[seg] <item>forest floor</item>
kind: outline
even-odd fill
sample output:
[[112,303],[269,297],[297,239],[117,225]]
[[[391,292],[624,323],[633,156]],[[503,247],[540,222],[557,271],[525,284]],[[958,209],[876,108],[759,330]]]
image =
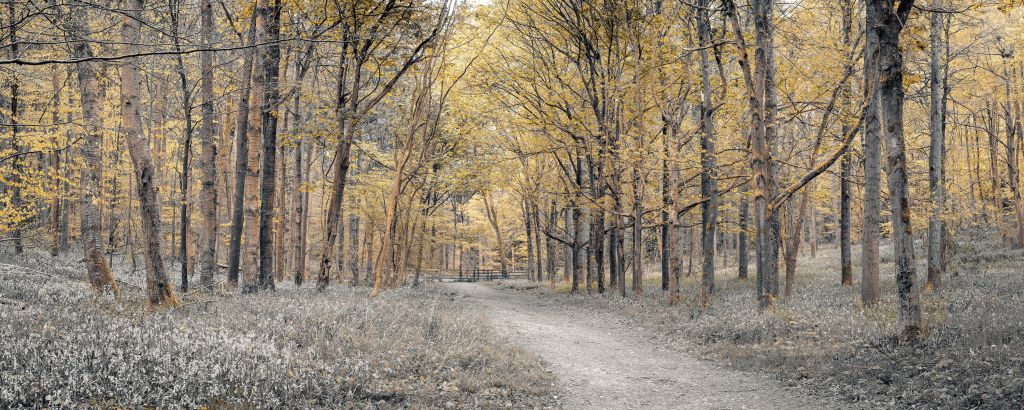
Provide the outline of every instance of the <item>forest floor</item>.
[[[882,299],[878,307],[867,310],[859,305],[859,282],[850,287],[840,287],[837,250],[821,249],[816,256],[799,259],[793,295],[780,298],[772,315],[758,313],[754,297],[754,278],[737,280],[735,266],[717,269],[717,286],[710,309],[699,307],[699,275],[682,279],[682,304],[668,307],[656,268],[651,268],[644,294],[624,299],[610,293],[569,295],[566,283],[554,285],[519,282],[496,283],[490,291],[471,288],[467,292],[502,323],[509,324],[519,343],[543,357],[571,394],[567,400],[582,407],[601,406],[623,393],[635,403],[678,406],[707,399],[759,408],[787,408],[789,403],[824,403],[844,408],[908,408],[1019,409],[1024,401],[1024,315],[1024,250],[1003,246],[998,240],[961,241],[941,292],[922,292],[925,341],[911,347],[898,344],[895,287],[890,244],[882,247]],[[859,281],[859,249],[854,248],[854,277]],[[721,367],[764,375],[729,373]],[[923,280],[924,265],[918,267],[918,280]],[[819,398],[815,402],[791,389]]]
[[559,408],[553,377],[542,370],[538,357],[510,344],[481,314],[443,294],[421,289],[398,289],[370,299],[368,289],[336,285],[321,293],[309,286],[299,289],[286,282],[276,291],[242,295],[232,292],[192,292],[179,296],[185,304],[158,312],[144,310],[140,275],[128,275],[124,266],[116,264],[121,297],[97,296],[86,285],[80,263],[70,256],[54,260],[40,254],[31,259],[0,255],[0,408],[198,408]]
[[566,408],[610,408],[743,409],[811,409],[828,407],[820,401],[759,375],[725,368],[665,346],[611,312],[590,310],[577,303],[567,303],[565,298],[533,292],[517,292],[475,283],[443,284],[444,289],[468,297],[469,301],[479,306],[494,323],[521,346],[539,355],[545,362],[545,368],[557,376]]

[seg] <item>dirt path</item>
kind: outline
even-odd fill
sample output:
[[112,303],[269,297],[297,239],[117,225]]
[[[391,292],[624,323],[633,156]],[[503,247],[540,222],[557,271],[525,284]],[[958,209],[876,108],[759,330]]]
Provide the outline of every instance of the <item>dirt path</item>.
[[811,409],[829,407],[790,389],[786,389],[760,376],[721,368],[678,351],[662,348],[609,313],[584,311],[554,297],[546,297],[527,292],[496,290],[485,285],[469,283],[445,284],[449,289],[467,296],[469,300],[485,308],[485,314],[515,342],[539,355],[546,362],[545,366],[557,376],[566,396],[564,402],[567,408],[624,408],[639,409],[662,408],[687,409]]

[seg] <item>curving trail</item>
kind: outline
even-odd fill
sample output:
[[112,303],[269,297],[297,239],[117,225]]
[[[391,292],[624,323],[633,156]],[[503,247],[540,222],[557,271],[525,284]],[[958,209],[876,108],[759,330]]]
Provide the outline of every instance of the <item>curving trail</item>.
[[684,409],[818,409],[831,407],[793,389],[788,389],[759,375],[725,369],[675,350],[665,349],[607,312],[584,311],[559,297],[544,297],[533,292],[505,291],[474,283],[444,284],[447,289],[466,296],[470,302],[481,306],[488,317],[516,343],[537,354],[545,361],[546,368],[558,377],[566,408],[576,409],[644,409],[661,408]]

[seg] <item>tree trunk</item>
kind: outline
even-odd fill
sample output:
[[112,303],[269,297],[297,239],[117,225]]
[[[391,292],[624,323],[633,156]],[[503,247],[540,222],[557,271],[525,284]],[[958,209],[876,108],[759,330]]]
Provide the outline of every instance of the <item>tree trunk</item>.
[[277,130],[279,94],[278,84],[280,65],[280,46],[278,42],[280,35],[280,18],[282,6],[278,0],[258,0],[257,5],[257,37],[260,43],[270,43],[258,49],[262,72],[258,78],[262,87],[260,118],[263,149],[260,185],[259,227],[258,231],[259,271],[257,286],[262,290],[275,290],[273,266],[273,234],[276,210],[275,206],[276,182]]
[[357,215],[351,215],[348,220],[349,240],[350,244],[349,255],[349,268],[352,274],[352,280],[351,285],[355,286],[359,285],[359,272],[360,264],[359,251],[360,249],[358,240],[360,228],[359,229],[360,217]]
[[718,204],[716,159],[716,138],[714,132],[714,122],[710,78],[712,74],[706,46],[711,43],[711,34],[710,17],[707,8],[711,2],[707,0],[698,1],[697,19],[698,45],[700,49],[702,88],[701,111],[701,199],[705,202],[701,203],[702,218],[703,269],[701,295],[701,304],[705,309],[709,306],[715,286],[715,271],[714,250],[716,235]]
[[[202,174],[202,189],[200,195],[201,211],[203,215],[201,252],[199,268],[201,286],[206,289],[211,289],[213,285],[213,277],[216,270],[217,216],[216,163],[216,147],[213,141],[215,117],[213,102],[213,70],[212,65],[213,55],[212,51],[203,51],[200,55],[201,79],[201,95],[202,101],[201,110],[202,122],[199,135],[202,152],[200,163]],[[201,27],[200,34],[204,48],[209,48],[212,43],[213,22],[211,0],[200,0]]]
[[249,24],[248,42],[250,49],[245,55],[242,66],[242,78],[236,123],[235,173],[232,214],[232,221],[229,250],[228,285],[233,288],[238,286],[241,261],[243,226],[245,222],[244,215],[246,184],[249,165],[249,131],[248,126],[250,111],[250,101],[252,93],[252,76],[256,51],[255,42],[255,29],[256,13],[252,13]]
[[[296,185],[289,191],[291,195],[291,205],[293,209],[292,234],[293,260],[293,280],[297,286],[301,286],[305,279],[306,258],[304,246],[304,234],[303,225],[307,217],[307,210],[305,205],[306,183],[303,165],[303,153],[305,141],[297,132],[292,132],[298,139],[293,153],[294,157],[294,181]],[[302,120],[301,109],[299,102],[300,90],[296,90],[293,102],[292,115],[292,129],[297,130]],[[312,160],[307,157],[307,161]]]
[[892,214],[892,224],[897,291],[899,302],[899,324],[902,340],[912,342],[917,339],[921,330],[921,318],[911,223],[911,214],[903,126],[903,111],[904,93],[902,80],[903,60],[899,45],[899,37],[910,13],[914,0],[903,0],[896,11],[887,1],[868,2],[867,26],[877,34],[878,46],[873,52],[877,57],[877,84],[879,88],[882,129],[886,137],[888,182]]
[[527,201],[523,201],[523,219],[525,224],[525,228],[527,249],[527,278],[531,281],[535,279],[534,270],[534,243],[533,239],[534,235],[533,225],[530,210],[531,206]]
[[[841,286],[853,286],[852,259],[851,230],[851,180],[853,176],[853,169],[852,152],[843,155],[840,165],[840,170],[839,230],[841,277]],[[852,28],[853,0],[843,0],[842,10],[843,26],[843,38],[844,50],[848,55],[852,55],[850,48],[852,47]],[[851,89],[851,82],[848,78],[843,83],[841,107],[845,114],[850,107]],[[844,63],[844,69],[848,75],[853,72],[853,63],[848,57]],[[844,119],[842,129],[843,136],[850,132],[848,123]]]
[[[140,203],[140,217],[142,229],[146,270],[146,289],[149,306],[158,306],[166,304],[174,305],[178,304],[167,275],[161,253],[161,236],[160,203],[154,175],[154,168],[149,146],[141,128],[140,106],[138,90],[140,84],[134,59],[126,59],[120,67],[122,120],[130,155],[135,169],[137,187]],[[121,38],[125,45],[124,54],[132,54],[138,52],[140,26],[143,4],[143,0],[132,0],[122,22]]]
[[670,192],[671,188],[670,183],[670,174],[668,158],[669,158],[668,135],[666,131],[667,126],[662,126],[663,148],[663,158],[661,162],[662,167],[661,184],[661,205],[662,209],[661,214],[661,223],[659,228],[660,234],[660,252],[661,284],[663,292],[669,291],[672,284],[670,277],[670,259],[673,244],[670,232],[671,228],[669,220],[669,216],[671,205]]
[[[865,98],[869,100],[865,114],[863,137],[864,175],[864,193],[862,241],[862,259],[861,297],[863,306],[869,307],[877,305],[880,295],[880,264],[879,245],[881,216],[880,215],[881,201],[880,197],[881,183],[881,152],[882,142],[879,99],[880,89],[874,84],[878,82],[879,35],[875,29],[866,30],[866,40],[864,56],[865,84]],[[868,5],[869,12],[874,8]],[[868,20],[869,28],[872,21]]]
[[[11,191],[11,204],[15,209],[19,209],[23,206],[22,201],[22,179],[24,172],[24,163],[20,155],[21,150],[19,143],[19,84],[16,74],[12,71],[9,79],[11,96],[9,102],[11,130],[11,149],[15,155],[12,159],[12,173],[10,177]],[[14,1],[7,2],[9,38],[10,43],[9,50],[9,57],[13,59],[18,58],[17,20]],[[24,252],[22,222],[17,220],[13,224],[12,236],[15,253],[20,255]]]
[[[942,43],[943,17],[942,13],[932,11],[930,19],[930,106],[929,127],[931,132],[929,155],[929,187],[931,203],[927,239],[927,275],[926,290],[937,289],[941,286],[941,277],[943,272],[942,253],[942,237],[943,229],[942,213],[944,201],[944,184],[942,179],[945,135],[945,108],[943,103],[945,80],[942,75]],[[942,0],[932,0],[932,7],[941,8]]]
[[747,198],[749,183],[743,183],[740,188],[739,219],[738,221],[739,227],[737,250],[738,258],[738,278],[742,280],[748,279],[749,252],[748,249],[748,231],[749,209],[749,203]]
[[504,236],[499,226],[497,210],[493,201],[489,199],[489,193],[485,193],[483,196],[483,200],[488,221],[495,234],[497,248],[496,249],[500,264],[502,278],[507,277],[508,271],[505,249]]
[[179,203],[181,220],[180,225],[180,241],[179,250],[181,257],[181,279],[180,288],[183,293],[187,292],[189,288],[189,275],[190,261],[188,248],[189,238],[189,228],[191,220],[189,213],[189,200],[190,196],[189,185],[190,176],[193,127],[192,108],[192,92],[188,82],[181,50],[179,28],[180,4],[173,0],[170,12],[172,39],[176,52],[176,67],[182,93],[182,110],[184,121],[180,180]]
[[[347,43],[343,45],[339,64],[336,103],[336,115],[340,129],[340,139],[335,154],[334,179],[329,200],[325,229],[324,242],[321,248],[317,288],[321,290],[326,289],[330,280],[329,273],[331,266],[331,254],[336,237],[338,221],[341,217],[341,210],[350,162],[351,146],[354,140],[355,129],[358,125],[358,119],[352,117],[358,106],[361,87],[362,67],[357,64],[353,64],[352,71],[352,87],[350,91],[346,89],[349,64],[349,47]],[[347,28],[344,33],[349,34]]]
[[[62,155],[62,151],[54,151],[49,154],[52,179],[51,180],[52,184],[50,188],[53,193],[50,205],[50,215],[49,228],[52,235],[52,239],[50,253],[52,257],[57,257],[61,250],[61,240],[62,200],[64,196],[60,179],[62,172],[61,165]],[[58,129],[56,125],[59,123],[59,101],[61,101],[61,89],[57,74],[57,70],[55,66],[51,82],[53,97],[55,103],[52,109],[52,114],[51,121],[55,124],[52,132],[55,140],[58,140]],[[65,140],[60,146],[66,146],[70,144],[70,140]],[[65,148],[66,151],[71,148]]]
[[753,82],[754,96],[757,108],[751,115],[752,130],[752,166],[755,184],[755,225],[757,229],[757,292],[760,310],[770,310],[778,296],[778,254],[780,242],[780,228],[777,210],[769,208],[769,201],[776,193],[775,167],[771,152],[775,139],[775,91],[774,76],[775,71],[772,15],[773,7],[773,0],[754,0],[752,3],[756,35],[755,61],[756,65]]

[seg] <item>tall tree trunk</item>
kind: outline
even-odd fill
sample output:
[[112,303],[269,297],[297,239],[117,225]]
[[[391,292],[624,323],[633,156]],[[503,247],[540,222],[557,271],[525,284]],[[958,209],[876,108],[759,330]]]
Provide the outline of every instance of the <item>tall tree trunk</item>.
[[[50,217],[49,226],[52,237],[50,253],[52,257],[57,257],[61,250],[61,239],[62,200],[64,196],[61,179],[62,171],[61,166],[62,156],[63,152],[55,150],[49,154],[50,159],[52,188],[52,196],[50,206]],[[53,76],[51,80],[53,98],[56,103],[53,106],[51,120],[54,125],[52,132],[55,140],[59,141],[57,124],[59,123],[59,116],[61,96],[61,88],[58,79],[58,72],[55,66],[53,72]],[[58,143],[60,147],[65,147],[70,144],[70,140],[66,140],[62,143]],[[69,150],[69,147],[63,150]]]
[[[841,275],[841,286],[853,286],[851,231],[851,180],[853,176],[853,169],[852,152],[847,152],[841,159],[840,167],[839,236]],[[843,0],[842,9],[844,51],[852,57],[852,30],[853,0]],[[851,79],[846,79],[842,85],[842,111],[847,114],[850,107],[851,89]],[[853,70],[853,63],[849,56],[844,62],[844,69],[848,78]],[[850,132],[847,120],[843,120],[842,130],[843,136]]]
[[879,88],[882,129],[886,137],[888,182],[891,207],[894,250],[900,333],[903,340],[913,342],[918,338],[921,330],[921,317],[911,223],[911,214],[903,126],[903,111],[904,93],[902,80],[903,60],[899,45],[900,34],[911,12],[913,0],[902,0],[896,10],[887,0],[868,2],[867,26],[877,34],[878,46],[874,51],[877,56],[877,84]]
[[[161,236],[160,203],[154,175],[154,168],[149,145],[142,131],[138,90],[140,84],[134,59],[125,59],[120,68],[121,86],[121,107],[123,126],[126,133],[126,140],[135,170],[137,187],[140,203],[140,217],[143,235],[146,272],[146,288],[148,301],[151,306],[169,304],[174,305],[178,303],[173,291],[164,266],[161,251]],[[143,0],[132,0],[122,22],[121,38],[125,45],[124,53],[130,55],[138,52]]]
[[245,221],[244,216],[246,185],[249,166],[249,131],[248,127],[250,111],[250,101],[252,93],[252,76],[256,51],[255,42],[255,23],[257,13],[252,13],[249,24],[249,32],[247,41],[250,47],[243,60],[241,87],[236,122],[235,174],[232,213],[232,221],[229,250],[228,285],[232,287],[238,286],[241,261],[243,229]]
[[[213,277],[216,272],[217,214],[218,197],[216,187],[216,147],[213,141],[215,120],[213,101],[213,51],[203,51],[200,55],[201,81],[201,112],[202,120],[199,137],[202,150],[200,165],[202,176],[202,189],[200,193],[201,211],[203,215],[201,252],[199,268],[201,288],[211,289],[213,285]],[[204,48],[210,48],[212,43],[213,23],[211,0],[200,0],[200,36]]]
[[[12,72],[9,80],[10,94],[9,107],[10,111],[9,115],[11,126],[11,148],[15,155],[12,159],[12,167],[13,171],[10,180],[11,188],[11,205],[17,209],[22,207],[22,180],[24,172],[23,158],[20,156],[21,150],[19,143],[19,132],[20,128],[18,124],[19,116],[19,83],[16,73]],[[18,58],[18,44],[17,29],[18,25],[14,1],[7,2],[9,38],[9,58],[14,59]],[[15,253],[19,255],[24,252],[22,221],[14,221],[12,234]]]
[[183,130],[182,158],[181,162],[180,197],[179,202],[181,220],[180,227],[180,242],[179,249],[181,257],[181,292],[187,292],[189,288],[189,273],[190,261],[188,248],[189,238],[189,228],[191,220],[189,212],[189,200],[190,196],[189,185],[190,176],[193,127],[192,108],[192,90],[189,85],[181,51],[179,28],[180,2],[174,0],[170,11],[172,38],[176,52],[176,67],[182,94],[182,111],[185,122]]
[[[873,306],[877,304],[880,296],[880,264],[879,245],[881,216],[880,215],[881,201],[880,197],[881,183],[881,154],[882,142],[879,99],[880,87],[874,86],[879,80],[878,62],[880,42],[877,30],[867,29],[864,55],[865,85],[865,98],[869,100],[865,114],[863,137],[864,175],[864,193],[862,241],[862,258],[861,299],[864,306]],[[867,5],[868,12],[872,13],[873,6]],[[873,22],[868,20],[869,28]]]
[[[931,135],[929,154],[929,187],[931,203],[927,239],[927,280],[925,289],[938,289],[941,285],[941,277],[943,272],[942,253],[942,238],[943,228],[942,213],[944,202],[944,181],[942,180],[945,136],[945,107],[943,103],[944,97],[945,79],[942,74],[942,45],[943,18],[942,13],[932,11],[930,18],[930,106],[929,126]],[[942,0],[932,0],[932,8],[942,8]]]
[[258,234],[259,272],[257,285],[260,290],[275,290],[275,276],[273,270],[274,236],[276,183],[277,131],[279,96],[280,46],[278,42],[280,35],[280,18],[282,6],[278,0],[258,0],[257,5],[257,38],[269,44],[259,47],[259,51],[262,75],[257,77],[261,80],[262,90],[260,120],[263,149],[260,185],[259,230]]
[[778,211],[769,207],[770,198],[774,198],[776,190],[775,167],[771,152],[775,138],[775,129],[774,50],[772,14],[774,5],[772,0],[753,0],[754,20],[756,35],[755,61],[756,65],[752,83],[753,93],[752,98],[757,109],[752,110],[751,120],[753,156],[752,163],[755,185],[754,193],[755,223],[757,234],[757,293],[760,310],[770,310],[778,296],[778,254],[780,242],[780,229]]
[[670,192],[671,188],[670,184],[669,155],[667,125],[663,125],[662,129],[663,147],[663,158],[661,162],[662,169],[661,182],[661,205],[662,209],[661,213],[660,236],[660,251],[661,284],[663,293],[671,288],[670,269],[670,256],[672,253],[673,244],[670,233],[671,227],[669,214],[671,206]]
[[[306,174],[303,167],[303,153],[305,141],[297,132],[302,121],[301,108],[299,102],[302,88],[295,90],[292,106],[292,119],[291,126],[293,135],[298,139],[294,149],[294,181],[296,186],[291,189],[291,204],[293,208],[292,234],[293,258],[293,278],[296,285],[302,285],[305,279],[306,271],[305,238],[303,226],[304,222],[307,218],[306,197]],[[307,162],[312,160],[308,157]],[[302,86],[300,81],[298,87]]]
[[[355,129],[358,125],[358,119],[353,117],[359,102],[361,86],[362,68],[357,62],[349,60],[349,47],[347,43],[343,46],[339,63],[336,102],[336,115],[340,129],[340,138],[336,150],[333,170],[335,179],[332,185],[327,212],[327,221],[325,227],[324,243],[321,248],[317,287],[321,290],[326,289],[330,282],[331,254],[336,237],[338,221],[341,217],[341,211],[346,185],[348,169],[351,161],[350,153],[355,134]],[[346,89],[350,62],[352,62],[352,75],[351,90]],[[349,31],[345,29],[346,37]]]
[[[100,116],[102,98],[97,91],[97,74],[94,63],[86,62],[76,63],[82,115],[82,121],[86,133],[81,150],[85,165],[82,170],[81,181],[81,207],[80,216],[83,247],[90,284],[98,292],[109,290],[115,294],[119,294],[119,288],[104,257],[100,236],[99,211],[96,204],[95,196],[100,192],[102,139],[102,132]],[[94,57],[91,47],[85,39],[85,30],[84,25],[88,20],[84,5],[77,4],[72,6],[67,28],[71,39],[76,39],[72,44],[72,57],[78,59],[88,59]]]
[[718,204],[716,158],[716,138],[714,132],[713,106],[710,81],[711,69],[707,53],[707,45],[711,43],[711,29],[709,12],[707,8],[711,2],[707,0],[700,0],[698,4],[697,17],[698,46],[700,50],[702,86],[701,113],[701,197],[702,223],[703,269],[701,295],[701,303],[703,307],[708,308],[715,286],[715,271],[714,250],[716,235]]

